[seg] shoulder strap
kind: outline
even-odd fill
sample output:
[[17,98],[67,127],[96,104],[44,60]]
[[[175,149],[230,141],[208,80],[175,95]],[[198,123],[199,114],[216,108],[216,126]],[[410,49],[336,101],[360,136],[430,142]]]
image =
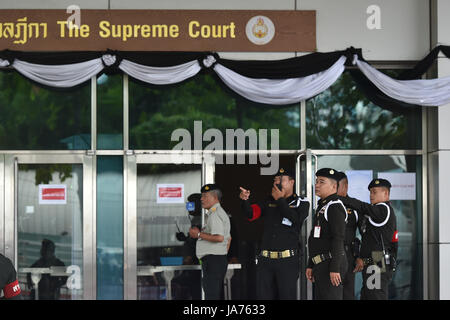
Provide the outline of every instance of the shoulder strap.
[[327,212],[330,205],[335,204],[341,204],[344,209],[346,215],[345,222],[347,222],[348,216],[346,207],[344,205],[341,200],[337,200],[335,201],[331,201],[326,205],[324,214],[324,218],[328,221]]
[[369,222],[375,227],[381,227],[385,225],[388,221],[390,216],[390,210],[389,206],[385,203],[382,202],[375,205],[384,205],[387,209],[387,215],[385,220],[381,223],[376,223],[372,220],[370,216],[368,218]]

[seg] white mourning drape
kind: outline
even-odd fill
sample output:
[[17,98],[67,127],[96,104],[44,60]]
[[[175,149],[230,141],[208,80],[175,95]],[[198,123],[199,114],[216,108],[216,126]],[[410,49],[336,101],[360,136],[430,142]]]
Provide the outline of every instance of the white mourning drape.
[[148,83],[160,85],[178,83],[194,76],[201,70],[201,66],[196,60],[175,66],[167,67],[154,67],[141,65],[125,59],[120,62],[119,68],[127,74],[141,81]]
[[355,54],[353,63],[357,65],[364,75],[378,88],[389,97],[411,104],[426,106],[438,106],[450,103],[450,76],[437,79],[415,80],[399,80],[393,79],[372,67],[367,63],[358,59]]
[[88,80],[103,70],[104,66],[101,58],[79,63],[59,65],[50,65],[34,64],[15,59],[12,65],[16,70],[26,77],[32,80],[45,85],[54,87],[67,88],[78,85]]
[[[252,101],[265,104],[282,105],[294,103],[311,98],[329,88],[340,76],[345,69],[346,56],[342,56],[329,68],[323,71],[303,77],[282,79],[267,79],[246,77],[220,64],[212,55],[208,55],[203,61],[203,67],[212,68],[226,85],[240,95]],[[398,80],[391,78],[361,60],[355,54],[353,62],[372,83],[385,94],[391,98],[411,104],[426,106],[438,106],[450,103],[450,76],[438,79],[416,80]],[[27,78],[48,86],[66,88],[74,87],[86,81],[100,73],[106,66],[110,66],[116,63],[116,55],[106,54],[99,58],[79,63],[56,65],[35,64],[15,59],[11,66]],[[156,67],[139,64],[123,58],[118,67],[125,73],[136,79],[150,84],[163,85],[178,83],[194,76],[201,71],[202,65],[196,60],[173,66],[165,67]],[[0,59],[0,67],[9,67],[9,61]]]
[[336,81],[345,69],[344,65],[346,60],[346,56],[341,56],[330,68],[324,71],[304,77],[284,79],[254,79],[243,76],[217,63],[213,68],[214,70],[226,85],[239,94],[250,100],[261,103],[279,105],[289,104],[299,102],[310,98],[324,91]]

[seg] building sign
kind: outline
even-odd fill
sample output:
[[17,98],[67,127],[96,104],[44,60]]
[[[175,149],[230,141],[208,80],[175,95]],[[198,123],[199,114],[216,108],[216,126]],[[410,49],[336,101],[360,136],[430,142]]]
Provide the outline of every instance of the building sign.
[[156,197],[157,199],[157,203],[184,203],[184,184],[157,184],[157,193]]
[[7,49],[25,51],[103,51],[108,49],[128,51],[228,51],[311,52],[316,50],[316,24],[315,11],[251,10],[85,10],[79,10],[75,19],[65,10],[28,10],[9,9],[0,11],[0,50]]
[[40,185],[39,186],[39,204],[66,204],[67,202],[67,197],[66,186],[64,185],[48,185],[42,184]]
[[390,192],[390,200],[416,200],[416,173],[399,173],[383,172],[378,173],[378,178],[386,179],[390,182],[392,186]]

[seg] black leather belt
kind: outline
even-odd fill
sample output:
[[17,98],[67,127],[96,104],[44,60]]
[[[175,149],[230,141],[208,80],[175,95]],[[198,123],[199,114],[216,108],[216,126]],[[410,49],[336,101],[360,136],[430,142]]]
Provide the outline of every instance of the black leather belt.
[[291,257],[295,255],[295,250],[289,249],[288,250],[280,251],[274,251],[262,250],[261,252],[261,256],[272,259],[278,259]]
[[332,258],[331,253],[328,253],[324,254],[320,254],[313,257],[312,258],[312,262],[316,265],[327,260],[333,259]]

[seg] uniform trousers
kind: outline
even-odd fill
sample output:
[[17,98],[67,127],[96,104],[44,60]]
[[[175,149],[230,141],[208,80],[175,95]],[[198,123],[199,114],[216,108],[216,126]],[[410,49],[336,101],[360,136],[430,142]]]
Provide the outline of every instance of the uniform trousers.
[[393,274],[392,270],[388,266],[386,272],[381,273],[375,271],[380,269],[378,268],[369,268],[372,266],[365,266],[362,272],[363,280],[363,286],[361,290],[361,300],[388,300],[388,285],[392,278]]
[[205,300],[220,300],[222,296],[223,288],[223,284],[227,269],[228,266],[227,255],[207,255],[201,258],[202,270],[203,272],[202,285],[205,295]]
[[284,300],[293,300],[297,299],[297,282],[299,275],[299,269],[300,269],[298,256],[276,259],[272,259],[260,256],[258,259],[257,269],[258,275],[258,299],[265,300],[271,300],[275,299]]
[[[314,288],[314,300],[343,300],[343,287],[342,283],[335,287],[331,282],[329,266],[330,264],[330,260],[327,260],[313,266]],[[340,268],[341,281],[344,277],[345,273],[347,269],[347,263],[346,259],[342,259],[341,270]]]
[[343,299],[346,300],[355,300],[355,294],[354,290],[355,286],[355,274],[353,271],[355,267],[355,259],[352,252],[351,248],[347,247],[346,246],[346,251],[345,249],[347,261],[348,266],[346,271],[342,280],[343,290]]

